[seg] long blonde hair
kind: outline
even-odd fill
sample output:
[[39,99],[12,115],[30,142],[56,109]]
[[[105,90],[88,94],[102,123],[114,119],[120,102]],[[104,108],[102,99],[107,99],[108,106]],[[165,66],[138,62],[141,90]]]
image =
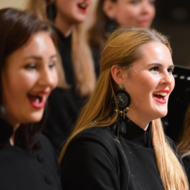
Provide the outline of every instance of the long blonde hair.
[[[94,88],[95,82],[96,80],[94,68],[91,52],[86,39],[86,32],[83,27],[82,24],[76,24],[73,30],[72,35],[72,46],[71,44],[72,49],[71,51],[73,67],[75,76],[76,86],[76,92],[82,97],[90,95]],[[38,16],[39,19],[49,22],[51,18],[48,18],[47,11],[48,7],[53,5],[54,7],[55,0],[28,0],[28,5],[27,3],[26,9],[31,12]],[[63,87],[63,85],[64,71],[60,60],[57,71],[58,69],[59,78],[58,87]]]
[[190,136],[189,138],[190,130],[190,104],[189,106],[186,113],[184,123],[183,132],[179,141],[179,145],[178,143],[177,148],[179,152],[180,153],[182,158],[188,155],[190,155]]
[[[129,68],[133,62],[139,60],[142,56],[139,51],[139,47],[146,43],[153,42],[159,42],[165,44],[171,51],[170,45],[166,37],[155,31],[156,30],[137,28],[121,28],[112,33],[102,53],[101,62],[101,69],[100,76],[97,82],[95,89],[90,98],[88,102],[83,109],[79,117],[75,127],[72,133],[66,142],[62,150],[59,161],[61,162],[66,150],[68,145],[75,136],[82,131],[88,128],[95,126],[100,127],[104,127],[109,126],[116,122],[117,116],[118,118],[118,113],[114,112],[111,117],[106,117],[114,110],[113,102],[117,108],[117,102],[115,99],[115,89],[113,80],[111,74],[111,68],[113,65],[117,65],[121,67]],[[152,121],[152,133],[153,145],[155,152],[156,160],[159,172],[165,189],[168,190],[188,190],[188,184],[187,179],[182,167],[172,149],[166,139],[163,131],[162,126],[160,119],[155,119],[157,120]]]

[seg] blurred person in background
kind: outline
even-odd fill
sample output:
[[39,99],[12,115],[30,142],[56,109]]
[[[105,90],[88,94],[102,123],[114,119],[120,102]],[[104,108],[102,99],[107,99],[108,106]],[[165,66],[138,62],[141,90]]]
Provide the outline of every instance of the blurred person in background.
[[89,31],[89,43],[92,50],[95,66],[96,75],[98,76],[99,72],[100,64],[100,55],[105,43],[107,39],[107,36],[117,28],[122,26],[129,27],[141,27],[146,28],[150,27],[155,16],[155,0],[98,0],[97,6],[95,12],[95,21]]
[[[58,35],[58,50],[61,57],[61,64],[58,69],[59,79],[58,87],[51,93],[49,100],[49,111],[45,133],[51,141],[56,150],[60,150],[59,149],[69,133],[81,107],[86,99],[91,93],[93,90],[96,78],[95,75],[93,61],[90,50],[88,46],[82,24],[86,20],[89,13],[92,2],[92,0],[29,0],[27,7],[27,10],[34,13],[41,19],[50,22]],[[63,83],[63,76],[65,76],[67,84],[67,89],[64,88]]]
[[0,169],[0,188],[4,190],[40,190],[61,190],[58,161],[53,147],[49,140],[45,136],[41,134],[44,125],[46,104],[48,97],[52,90],[56,87],[58,79],[57,72],[55,67],[57,60],[57,55],[52,36],[51,28],[36,17],[26,12],[10,8],[0,10],[0,34],[1,38],[0,49]]
[[183,128],[182,135],[180,137],[179,142],[177,147],[179,152],[181,155],[184,165],[188,178],[190,184],[190,105],[187,110],[184,122],[184,126]]

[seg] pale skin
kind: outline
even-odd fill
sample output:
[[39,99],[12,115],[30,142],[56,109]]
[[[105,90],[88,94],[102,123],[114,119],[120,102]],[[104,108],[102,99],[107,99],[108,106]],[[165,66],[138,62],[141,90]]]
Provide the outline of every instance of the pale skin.
[[[152,120],[157,119],[163,117],[167,114],[167,108],[169,96],[173,89],[175,84],[174,79],[172,72],[174,67],[170,52],[168,48],[164,44],[157,42],[152,42],[141,46],[140,51],[142,52],[143,58],[133,63],[131,67],[127,70],[121,68],[115,65],[111,69],[111,73],[114,80],[118,85],[124,84],[126,90],[129,94],[131,98],[131,103],[129,106],[129,110],[126,115],[130,119],[143,129],[146,130],[148,125]],[[163,93],[163,97],[158,97],[156,93]]]
[[31,36],[27,43],[8,56],[5,67],[2,74],[3,101],[6,112],[6,116],[9,123],[13,126],[14,132],[10,140],[11,144],[14,145],[14,139],[15,133],[21,123],[32,123],[39,122],[43,115],[45,104],[49,95],[52,90],[56,87],[58,79],[57,72],[55,68],[55,65],[57,61],[57,56],[55,47],[51,38],[48,33],[44,32],[39,32]]
[[72,32],[75,25],[78,24],[83,23],[87,18],[91,4],[92,4],[92,0],[58,0],[54,1],[56,2],[57,15],[55,19],[54,24],[62,33],[65,37],[69,36]]
[[141,27],[146,28],[150,27],[153,20],[155,16],[155,8],[154,4],[155,0],[116,0],[116,2],[114,2],[111,0],[105,0],[103,6],[104,13],[111,19],[115,20],[115,21],[119,26],[134,27]]

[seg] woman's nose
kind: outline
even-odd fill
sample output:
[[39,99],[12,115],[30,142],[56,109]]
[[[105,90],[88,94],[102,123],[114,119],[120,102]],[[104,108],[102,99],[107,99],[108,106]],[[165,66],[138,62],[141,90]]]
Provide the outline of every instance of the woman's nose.
[[55,88],[57,84],[58,78],[56,70],[48,67],[46,68],[44,68],[40,74],[39,85],[47,87],[51,87],[49,88],[53,89]]
[[161,83],[163,84],[172,85],[170,84],[174,83],[174,78],[172,74],[172,73],[165,72],[165,74],[164,72],[161,79]]
[[144,2],[142,6],[142,13],[145,14],[149,14],[153,12],[154,12],[154,6],[152,5],[148,2]]

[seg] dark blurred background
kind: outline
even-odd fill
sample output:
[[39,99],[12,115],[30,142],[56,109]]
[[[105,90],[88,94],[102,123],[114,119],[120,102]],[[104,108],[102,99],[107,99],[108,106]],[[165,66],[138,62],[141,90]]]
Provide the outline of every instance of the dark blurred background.
[[189,67],[190,69],[190,1],[186,0],[156,0],[156,16],[154,21],[152,27],[156,29],[162,33],[170,37],[171,44],[173,51],[173,60],[175,65],[179,65]]
[[156,0],[156,16],[154,21],[152,27],[169,37],[171,44],[173,52],[173,60],[174,64],[180,66],[174,69],[174,75],[176,82],[175,88],[170,97],[168,108],[168,115],[164,118],[162,120],[164,124],[166,134],[170,137],[176,142],[177,142],[180,136],[182,129],[184,117],[189,104],[190,104],[190,1],[184,0]]

